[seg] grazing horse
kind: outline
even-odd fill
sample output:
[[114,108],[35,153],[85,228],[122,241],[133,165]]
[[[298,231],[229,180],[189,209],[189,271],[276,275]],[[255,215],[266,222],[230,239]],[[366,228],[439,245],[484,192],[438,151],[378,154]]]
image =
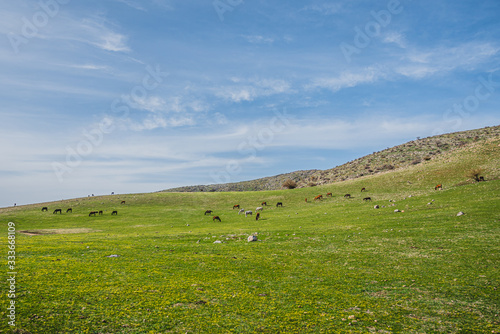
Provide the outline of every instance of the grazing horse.
[[305,202],[307,203],[307,198],[305,198]]
[[276,207],[281,207],[279,206],[283,207],[283,203],[281,202],[277,202]]
[[72,214],[72,208],[68,208],[66,211],[66,213],[70,213],[71,212]]
[[240,205],[238,204],[234,205],[233,204],[233,209],[238,208],[236,209],[240,209]]
[[121,204],[125,204],[126,203],[124,199],[122,202],[121,200]]
[[326,197],[331,197],[334,195],[330,192],[326,194]]
[[485,181],[484,177],[482,176],[480,176],[479,179],[479,181]]
[[345,193],[344,198],[351,198],[351,195],[350,194],[346,194]]
[[205,215],[210,214],[214,211],[210,210],[206,210],[205,213]]
[[213,216],[213,221],[218,220],[220,223],[221,221],[221,220],[219,216]]
[[261,205],[266,206],[267,206],[267,202],[262,202]]
[[115,210],[116,211],[112,211],[111,215],[117,215],[117,211]]
[[258,212],[256,215],[256,221],[258,221],[260,217],[260,213]]
[[442,184],[439,184],[435,186],[435,190],[442,189]]
[[62,214],[62,210],[60,209],[55,209],[53,212],[53,214],[60,213],[58,214]]
[[103,211],[101,210],[97,213],[100,215],[104,214],[103,213]]
[[320,200],[324,197],[321,195],[317,195],[319,196],[314,197],[314,200]]
[[364,186],[361,190],[361,192],[367,191],[366,190]]
[[257,212],[258,211],[263,211],[263,207],[257,207],[255,211]]
[[245,211],[245,217],[247,217],[247,215],[251,215],[254,213],[251,211]]
[[95,215],[99,212],[95,211],[91,211],[89,214],[89,218],[91,216],[97,216]]
[[239,214],[246,212],[245,211],[245,209],[243,208],[241,208],[238,213]]
[[366,197],[362,199],[364,200],[362,201],[371,201],[371,197]]
[[44,211],[48,211],[48,207],[43,207],[41,211],[44,212]]

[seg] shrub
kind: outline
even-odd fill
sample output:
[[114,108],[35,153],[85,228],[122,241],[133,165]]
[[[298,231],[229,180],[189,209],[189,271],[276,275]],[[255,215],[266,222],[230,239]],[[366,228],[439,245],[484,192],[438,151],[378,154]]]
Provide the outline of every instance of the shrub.
[[282,185],[283,188],[289,189],[293,189],[297,187],[297,183],[294,181],[290,179],[286,180]]
[[466,175],[468,177],[478,182],[480,181],[481,173],[482,175],[483,171],[481,168],[475,168],[477,169],[472,169],[467,172]]

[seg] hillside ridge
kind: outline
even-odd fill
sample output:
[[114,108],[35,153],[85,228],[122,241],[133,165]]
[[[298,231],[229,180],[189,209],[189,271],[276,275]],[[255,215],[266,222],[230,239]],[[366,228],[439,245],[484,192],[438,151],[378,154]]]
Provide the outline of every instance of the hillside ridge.
[[500,125],[444,134],[414,140],[361,157],[330,169],[322,170],[303,170],[245,181],[221,184],[186,186],[162,190],[162,192],[216,192],[276,190],[283,189],[283,183],[288,180],[294,181],[297,188],[311,187],[339,182],[407,167],[431,160],[438,156],[472,144],[500,137]]

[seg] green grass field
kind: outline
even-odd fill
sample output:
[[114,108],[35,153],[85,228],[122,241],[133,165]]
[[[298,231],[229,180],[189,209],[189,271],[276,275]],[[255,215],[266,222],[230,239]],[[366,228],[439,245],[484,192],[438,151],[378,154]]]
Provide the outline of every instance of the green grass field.
[[[326,186],[279,191],[216,193],[158,193],[103,196],[0,209],[3,232],[1,248],[7,258],[7,222],[14,222],[16,231],[16,327],[8,326],[8,284],[0,301],[0,332],[7,333],[405,333],[500,333],[499,265],[500,261],[500,140],[492,140],[485,144],[471,146],[412,167]],[[261,214],[261,220],[237,214],[234,203],[254,212],[263,200],[269,204]],[[471,168],[482,168],[487,182],[470,183],[464,175]],[[220,216],[223,222],[212,222],[212,215],[203,215],[208,208]],[[333,196],[315,202],[312,197],[332,191]],[[88,217],[91,210],[103,210],[103,216]],[[257,235],[258,242],[247,242],[248,235]],[[434,191],[434,185],[443,183],[443,191]],[[62,215],[51,213],[56,208],[62,208]],[[49,207],[49,212],[41,212],[42,205]],[[274,206],[279,201],[285,205],[281,208]],[[8,268],[2,274],[6,283]],[[70,206],[74,213],[64,213]],[[349,192],[354,198],[344,199]],[[362,201],[369,196],[373,201]]]

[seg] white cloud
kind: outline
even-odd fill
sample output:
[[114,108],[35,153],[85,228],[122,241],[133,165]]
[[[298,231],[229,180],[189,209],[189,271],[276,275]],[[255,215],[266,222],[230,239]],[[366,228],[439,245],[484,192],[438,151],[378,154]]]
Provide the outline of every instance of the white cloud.
[[250,43],[255,44],[271,44],[275,41],[274,38],[266,37],[259,35],[244,35],[246,36],[242,36]]
[[478,66],[492,60],[492,57],[498,54],[500,50],[499,46],[489,43],[471,42],[452,47],[439,47],[434,49],[422,50],[415,49],[409,50],[405,57],[405,61],[400,65],[394,67],[394,72],[405,76],[418,79],[432,75],[437,73],[450,72],[460,68],[466,70],[475,70]]
[[393,43],[397,45],[401,48],[406,48],[407,44],[405,36],[399,32],[395,32],[394,31],[386,33],[381,40],[385,43]]
[[146,9],[139,3],[135,1],[129,0],[114,0],[114,1],[122,3],[128,6],[137,10],[144,11],[146,11]]
[[342,7],[342,3],[324,3],[320,4],[316,4],[307,6],[302,9],[302,11],[312,11],[317,12],[323,15],[332,15],[338,13]]
[[232,78],[229,80],[235,84],[228,86],[223,86],[214,90],[214,92],[217,97],[237,103],[245,101],[252,101],[258,98],[291,92],[291,85],[288,81],[280,79],[244,79]]
[[376,81],[385,75],[379,70],[374,68],[368,68],[363,70],[356,73],[347,71],[342,73],[336,77],[326,77],[313,79],[311,84],[307,85],[306,89],[307,88],[323,88],[331,90],[335,92],[345,88],[355,87],[361,84],[372,83]]

